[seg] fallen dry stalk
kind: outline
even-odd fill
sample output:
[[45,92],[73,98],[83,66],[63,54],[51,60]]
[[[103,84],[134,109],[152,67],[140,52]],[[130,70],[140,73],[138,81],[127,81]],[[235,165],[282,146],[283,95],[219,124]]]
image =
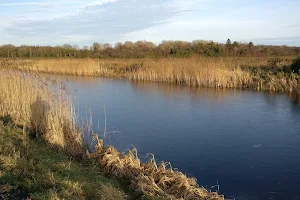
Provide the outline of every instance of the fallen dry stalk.
[[107,173],[121,179],[128,179],[132,181],[131,188],[150,196],[155,196],[162,197],[165,199],[170,199],[179,200],[183,199],[188,200],[224,200],[224,196],[221,196],[214,192],[210,192],[198,185],[196,179],[188,177],[182,173],[169,167],[163,162],[159,165],[157,165],[154,158],[150,159],[147,163],[141,163],[140,159],[138,158],[136,149],[129,150],[128,154],[123,154],[119,152],[114,148],[110,146],[103,149],[103,144],[102,140],[99,140],[96,146],[96,150],[88,155],[90,159],[96,160]]

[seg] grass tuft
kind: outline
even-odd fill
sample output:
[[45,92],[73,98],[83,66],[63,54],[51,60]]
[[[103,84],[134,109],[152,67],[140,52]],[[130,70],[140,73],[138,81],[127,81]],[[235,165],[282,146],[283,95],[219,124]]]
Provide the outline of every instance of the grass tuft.
[[146,196],[155,197],[161,197],[164,199],[172,199],[179,200],[183,199],[188,200],[224,200],[224,196],[221,196],[214,192],[211,192],[199,186],[195,178],[189,178],[181,172],[174,170],[165,163],[163,162],[158,166],[153,158],[146,163],[141,163],[140,159],[138,158],[136,149],[129,150],[128,154],[123,154],[117,151],[115,148],[111,147],[102,148],[102,141],[100,140],[95,152],[92,153],[88,156],[99,163],[100,167],[104,169],[108,174],[119,179],[126,179],[131,181],[131,188],[142,193]]

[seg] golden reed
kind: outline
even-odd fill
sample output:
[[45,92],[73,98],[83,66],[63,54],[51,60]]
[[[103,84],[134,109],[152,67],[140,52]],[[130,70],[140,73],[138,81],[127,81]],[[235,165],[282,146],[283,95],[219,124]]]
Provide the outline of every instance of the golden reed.
[[291,73],[282,72],[284,67],[290,65],[291,58],[284,58],[278,66],[270,66],[268,57],[255,57],[243,58],[226,57],[224,58],[173,58],[151,59],[50,59],[28,60],[10,60],[2,61],[2,65],[9,67],[13,67],[38,72],[73,75],[90,76],[118,77],[127,78],[133,80],[153,81],[171,83],[183,85],[220,88],[248,88],[260,90],[275,91],[299,91],[300,87],[300,81],[299,76]]
[[80,131],[76,126],[76,119],[75,117],[71,99],[66,90],[63,84],[59,84],[55,82],[45,79],[35,74],[18,70],[4,69],[0,67],[0,72],[1,76],[0,83],[0,117],[9,118],[16,124],[20,125],[34,133],[38,136],[42,136],[49,143],[54,146],[67,151],[73,155],[83,153],[81,135]]

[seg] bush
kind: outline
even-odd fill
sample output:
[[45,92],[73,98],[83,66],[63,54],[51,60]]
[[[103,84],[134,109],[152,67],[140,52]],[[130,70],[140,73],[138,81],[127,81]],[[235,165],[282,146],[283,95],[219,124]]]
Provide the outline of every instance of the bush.
[[300,74],[300,56],[299,56],[293,60],[291,67],[292,72]]
[[280,65],[283,61],[284,60],[277,57],[273,58],[272,58],[268,60],[268,65],[274,67],[272,66],[276,67]]

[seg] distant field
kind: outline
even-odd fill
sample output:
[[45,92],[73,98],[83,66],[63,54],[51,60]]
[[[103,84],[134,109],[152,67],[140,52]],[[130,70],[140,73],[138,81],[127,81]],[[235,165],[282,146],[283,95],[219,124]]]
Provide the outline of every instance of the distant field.
[[291,73],[290,66],[294,57],[289,56],[287,57],[228,57],[208,58],[204,57],[192,58],[172,58],[150,59],[13,59],[2,59],[0,63],[2,67],[24,69],[37,72],[86,76],[120,77],[135,80],[151,81],[171,83],[183,85],[219,88],[247,88],[261,90],[283,92],[300,91],[300,79],[298,74]]

